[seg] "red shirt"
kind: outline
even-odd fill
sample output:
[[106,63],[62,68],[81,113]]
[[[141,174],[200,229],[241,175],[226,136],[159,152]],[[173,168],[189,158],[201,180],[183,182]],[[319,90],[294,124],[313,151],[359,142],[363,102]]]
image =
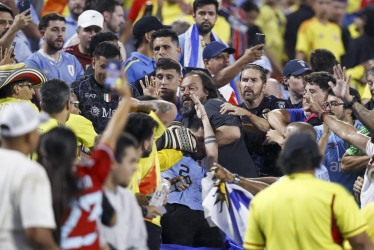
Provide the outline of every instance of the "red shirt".
[[113,150],[105,145],[101,144],[97,148],[91,156],[91,157],[82,162],[82,164],[77,166],[76,170],[76,174],[79,178],[79,186],[82,190],[80,196],[76,199],[71,201],[70,208],[66,213],[63,225],[61,228],[61,249],[100,250],[98,224],[101,218],[102,210],[102,201],[103,197],[102,192],[102,187],[107,176],[111,168],[112,163],[114,160]]
[[92,57],[88,55],[84,54],[79,51],[79,44],[75,45],[68,47],[63,50],[64,51],[71,54],[75,56],[81,64],[84,71],[86,71],[88,67],[88,66],[92,64]]

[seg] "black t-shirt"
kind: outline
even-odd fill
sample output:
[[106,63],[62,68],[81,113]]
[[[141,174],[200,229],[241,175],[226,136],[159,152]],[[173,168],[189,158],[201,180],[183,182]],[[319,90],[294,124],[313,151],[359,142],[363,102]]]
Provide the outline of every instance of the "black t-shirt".
[[[260,176],[282,176],[281,170],[276,167],[276,160],[278,155],[281,150],[280,146],[275,144],[269,145],[264,145],[265,138],[266,134],[256,134],[244,132],[244,138],[246,146],[254,162],[259,170]],[[267,119],[267,113],[272,110],[277,109],[282,109],[286,107],[286,101],[282,99],[277,98],[273,96],[264,97],[258,107],[253,109],[248,109],[244,102],[237,106],[244,108],[249,111],[253,114],[261,118]],[[242,121],[244,123],[251,123],[243,116]]]
[[97,83],[95,80],[93,75],[85,76],[73,82],[70,86],[80,103],[79,107],[81,111],[81,115],[85,117],[90,120],[93,124],[95,131],[99,134],[101,134],[105,128],[107,123],[111,117],[118,105],[120,97],[111,93],[109,89],[104,88],[104,86]]
[[239,127],[241,132],[240,138],[236,140],[232,143],[223,147],[219,147],[218,158],[218,162],[232,173],[236,173],[244,177],[258,177],[257,170],[246,148],[243,135],[240,118],[236,116],[230,116],[226,114],[220,114],[220,106],[225,102],[220,99],[208,99],[204,104],[206,111],[213,129],[215,131],[222,126],[228,126]]

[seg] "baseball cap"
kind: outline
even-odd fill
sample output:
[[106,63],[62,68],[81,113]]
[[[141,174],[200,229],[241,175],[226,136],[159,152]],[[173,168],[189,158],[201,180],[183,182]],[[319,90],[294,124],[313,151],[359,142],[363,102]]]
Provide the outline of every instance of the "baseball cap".
[[135,23],[133,27],[133,34],[135,37],[139,37],[144,35],[144,34],[154,30],[156,31],[162,29],[167,29],[171,27],[169,26],[164,26],[156,17],[152,16],[144,16]]
[[310,67],[308,65],[305,61],[297,59],[293,59],[295,60],[290,60],[285,66],[283,70],[283,77],[286,77],[290,75],[300,75],[307,71],[311,71]]
[[297,133],[290,136],[287,140],[283,149],[282,153],[283,157],[287,158],[291,156],[294,151],[304,148],[309,149],[312,155],[312,156],[316,156],[320,155],[320,152],[318,146],[316,142],[309,133],[303,132],[299,133]]
[[97,26],[101,28],[103,28],[104,18],[102,14],[97,11],[93,10],[86,10],[79,16],[78,21],[78,26],[84,28],[91,26]]
[[0,113],[0,135],[8,137],[16,137],[24,135],[36,129],[40,123],[48,120],[48,116],[44,113],[42,114],[38,114],[29,103],[22,101],[12,103],[7,107]]
[[229,47],[223,43],[222,42],[214,41],[207,45],[203,51],[203,59],[209,59],[214,57],[218,55],[223,52],[228,52],[226,53],[232,54],[236,52],[237,51],[233,48]]
[[9,64],[0,66],[0,88],[2,88],[8,84],[13,82],[16,81],[24,80],[28,80],[32,83],[34,87],[40,88],[48,79],[44,73],[43,74],[40,70],[33,68],[27,67],[26,68],[24,63],[20,63],[16,64]]

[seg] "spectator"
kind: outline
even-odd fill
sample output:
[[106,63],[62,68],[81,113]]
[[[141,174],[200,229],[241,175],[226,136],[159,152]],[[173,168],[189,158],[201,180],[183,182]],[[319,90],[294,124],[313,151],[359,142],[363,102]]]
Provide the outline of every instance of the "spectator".
[[66,18],[66,36],[65,41],[69,40],[76,32],[79,26],[78,21],[79,16],[82,14],[84,5],[85,5],[85,0],[67,0],[67,5],[69,10],[69,14]]
[[78,19],[78,27],[76,31],[79,39],[79,43],[75,45],[65,48],[64,51],[75,56],[81,64],[84,71],[86,71],[89,65],[91,65],[92,57],[90,54],[90,45],[91,37],[102,31],[103,25],[103,16],[99,12],[92,10],[87,10],[80,15]]
[[153,50],[151,42],[151,35],[156,31],[163,28],[163,26],[159,20],[155,17],[151,16],[143,17],[136,22],[133,28],[133,33],[135,41],[135,45],[136,51],[131,53],[130,57],[122,64],[122,68],[124,68],[127,77],[130,83],[134,84],[136,80],[154,71],[155,69],[155,63]]
[[195,113],[191,96],[194,95],[198,96],[199,100],[203,103],[212,126],[213,127],[219,148],[218,161],[228,169],[233,172],[245,177],[258,177],[255,166],[246,149],[243,135],[242,126],[239,118],[220,113],[220,106],[225,102],[218,98],[218,93],[210,77],[201,71],[193,71],[185,75],[180,87],[180,97],[182,101],[182,105],[181,112],[183,116],[182,122],[188,127],[189,122]]
[[314,5],[315,17],[314,17],[303,22],[300,26],[297,34],[296,51],[296,59],[304,60],[305,61],[309,61],[309,56],[310,52],[316,49],[322,48],[330,50],[334,54],[338,61],[340,61],[342,56],[345,54],[340,27],[336,24],[332,23],[328,21],[328,14],[331,4],[331,0],[319,0],[321,1],[316,1]]
[[248,44],[248,48],[254,46],[255,36],[256,33],[262,33],[260,27],[254,24],[258,16],[260,11],[258,7],[253,1],[250,0],[244,1],[241,6],[242,10],[243,9],[246,14],[247,25],[248,27],[247,34]]
[[129,189],[125,188],[129,184],[131,179],[137,168],[137,163],[140,158],[140,154],[139,145],[136,139],[128,133],[123,133],[117,143],[115,153],[114,155],[115,159],[112,165],[111,169],[105,182],[104,189],[105,194],[112,205],[116,213],[117,223],[112,227],[101,224],[100,231],[100,237],[111,246],[111,248],[122,250],[133,248],[134,249],[147,249],[147,232],[140,209],[135,197]]
[[366,103],[365,106],[368,110],[373,110],[374,108],[374,73],[374,65],[373,65],[369,67],[369,68],[366,72],[366,80],[369,87],[370,91],[372,97],[369,102]]
[[[354,249],[374,249],[373,244],[365,231],[365,223],[353,198],[346,190],[336,184],[315,179],[313,175],[322,158],[315,140],[308,134],[303,131],[288,138],[278,161],[280,165],[287,175],[281,182],[266,189],[257,194],[250,204],[250,210],[246,235],[243,247],[247,249],[258,249],[266,247],[266,249],[305,249],[309,248],[316,249],[330,249],[343,243],[343,239],[348,239]],[[313,240],[316,236],[321,240]],[[347,232],[342,235],[340,232]],[[306,191],[310,195],[305,195]],[[292,205],[290,210],[290,200]]]
[[108,60],[120,60],[120,52],[117,46],[116,46],[110,42],[104,42],[96,46],[92,63],[95,71],[94,74],[86,76],[72,83],[71,86],[80,103],[81,114],[92,122],[96,132],[101,135],[107,123],[114,113],[119,101],[119,96],[112,94],[110,88],[104,88],[104,82],[106,75],[106,64]]
[[0,83],[1,81],[0,90],[0,112],[6,108],[10,103],[17,102],[21,100],[28,102],[32,106],[37,113],[39,110],[31,101],[35,93],[34,88],[40,88],[42,84],[47,81],[47,77],[43,73],[36,69],[30,68],[26,68],[23,63],[17,64],[0,66]]
[[[203,48],[208,44],[213,41],[222,41],[212,30],[217,20],[218,4],[217,0],[195,0],[193,4],[193,17],[196,23],[189,28],[185,33],[179,36],[179,41],[181,49],[182,49],[181,54],[179,61],[183,66],[188,67],[196,67],[203,68],[204,66],[202,55]],[[198,38],[201,34],[202,39]]]
[[284,86],[289,92],[289,97],[286,101],[286,106],[289,108],[302,108],[302,102],[306,83],[305,78],[311,71],[307,63],[301,60],[294,59],[288,62],[285,66],[283,71],[282,82]]
[[40,21],[39,26],[40,33],[43,35],[44,42],[41,49],[30,56],[25,63],[27,67],[33,67],[38,69],[45,73],[49,80],[56,78],[64,80],[69,84],[83,75],[83,70],[81,65],[75,57],[65,52],[61,51],[65,37],[66,23],[65,18],[60,15],[55,13],[45,15]]
[[37,128],[41,119],[29,104],[22,102],[13,103],[0,114],[0,124],[2,141],[0,152],[2,160],[0,166],[2,173],[0,176],[0,187],[2,208],[0,211],[0,218],[2,222],[0,226],[0,236],[1,234],[0,248],[9,250],[42,248],[47,249],[59,249],[55,243],[52,236],[52,229],[56,229],[56,224],[53,215],[51,188],[46,172],[41,165],[29,159],[27,155],[35,151],[39,138],[39,134]]
[[289,60],[291,60],[295,58],[295,50],[297,38],[297,34],[299,27],[303,21],[307,20],[313,17],[314,16],[314,12],[313,7],[315,1],[313,0],[301,0],[300,3],[298,10],[294,12],[287,15],[287,21],[284,39],[285,41],[285,49]]

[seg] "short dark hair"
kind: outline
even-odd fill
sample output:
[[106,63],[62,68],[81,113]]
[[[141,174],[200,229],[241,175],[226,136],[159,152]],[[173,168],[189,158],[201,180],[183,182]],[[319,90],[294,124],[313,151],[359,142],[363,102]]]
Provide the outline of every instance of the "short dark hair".
[[333,84],[336,84],[336,79],[330,73],[326,72],[312,72],[312,73],[308,75],[305,77],[305,81],[309,84],[313,85],[315,84],[319,86],[323,91],[327,92],[329,89],[330,88],[328,84],[329,81],[333,82]]
[[70,88],[68,84],[64,81],[59,79],[51,79],[44,83],[40,89],[42,106],[43,106],[43,110],[49,114],[53,114],[60,113],[65,107],[67,103],[70,99]]
[[121,57],[120,51],[118,47],[112,43],[108,41],[106,41],[99,43],[95,48],[94,53],[94,57],[97,59],[99,59],[101,55],[102,56],[108,59],[114,58],[117,56]]
[[260,77],[263,84],[265,84],[267,80],[266,76],[266,72],[264,68],[262,66],[255,64],[250,64],[246,65],[246,66],[242,68],[240,75],[240,82],[242,77],[242,72],[245,70],[249,69],[253,69],[259,71],[261,75]]
[[49,21],[55,21],[57,20],[62,21],[66,23],[66,19],[61,15],[57,13],[50,13],[42,17],[39,23],[38,28],[39,30],[43,30],[45,31],[49,25]]
[[178,74],[181,75],[181,65],[177,62],[169,58],[160,58],[156,64],[156,68],[155,71],[156,73],[158,69],[168,70],[171,69],[175,69]]
[[126,126],[124,131],[130,134],[136,138],[139,143],[140,144],[141,144],[145,141],[151,139],[152,135],[153,135],[154,129],[158,127],[158,124],[153,118],[146,114],[138,112],[134,112],[136,113],[131,113],[129,116],[128,122]]
[[14,15],[12,10],[6,5],[2,3],[0,3],[0,12],[5,12],[9,13],[12,17],[14,20]]
[[92,57],[93,55],[93,53],[97,45],[101,43],[102,42],[108,41],[109,42],[114,40],[118,40],[118,36],[115,34],[111,32],[101,32],[91,37],[90,46],[89,52]]
[[204,90],[208,92],[208,94],[207,99],[216,98],[220,97],[219,96],[217,89],[213,82],[212,78],[202,71],[198,70],[193,70],[191,71],[185,75],[184,76],[185,79],[188,76],[196,75],[201,79]]
[[153,44],[155,39],[161,37],[169,37],[171,38],[171,42],[175,44],[178,48],[179,46],[179,40],[178,36],[176,32],[170,29],[161,29],[154,32],[151,37],[152,48],[153,48]]
[[123,132],[118,139],[115,150],[115,160],[119,163],[121,163],[124,156],[126,156],[126,151],[128,147],[132,147],[137,148],[139,147],[139,144],[135,137],[129,133]]
[[310,55],[310,59],[312,71],[315,72],[325,71],[331,73],[329,74],[333,74],[333,67],[338,64],[336,58],[332,52],[326,49],[317,49],[313,51],[312,51]]
[[11,97],[13,94],[14,93],[13,88],[16,84],[23,82],[24,81],[14,81],[16,82],[12,82],[1,88],[0,89],[0,98],[2,98]]
[[207,5],[211,5],[211,4],[215,5],[216,12],[218,15],[218,9],[219,5],[217,0],[195,0],[193,4],[193,12],[196,13],[197,9]]
[[121,6],[122,5],[118,2],[114,0],[107,0],[103,1],[100,1],[96,2],[96,8],[95,8],[98,12],[103,13],[105,11],[112,13],[115,11],[115,7],[117,6]]
[[258,13],[259,13],[259,9],[257,5],[250,0],[246,0],[248,1],[243,2],[241,6],[240,6],[245,12],[256,11]]
[[308,148],[301,148],[293,152],[287,157],[286,157],[281,153],[278,158],[277,163],[277,165],[281,168],[285,175],[286,174],[291,174],[297,172],[299,172],[305,170],[312,170],[319,167],[319,165],[322,159],[322,155],[314,155],[310,149]]

